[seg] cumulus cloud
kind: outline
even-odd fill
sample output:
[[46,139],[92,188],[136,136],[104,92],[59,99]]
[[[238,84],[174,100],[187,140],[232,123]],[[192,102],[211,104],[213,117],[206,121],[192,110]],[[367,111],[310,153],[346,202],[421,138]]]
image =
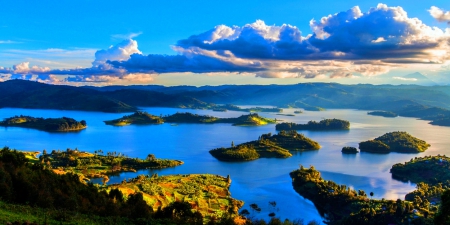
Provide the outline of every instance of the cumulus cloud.
[[[295,26],[287,24],[277,25],[268,25],[261,20],[242,26],[233,26],[219,25],[210,30],[178,41],[172,48],[177,54],[171,55],[144,54],[139,50],[136,40],[128,39],[107,49],[97,51],[92,66],[88,68],[58,69],[51,70],[26,66],[23,72],[27,74],[42,75],[50,80],[50,75],[69,75],[68,82],[110,82],[123,81],[150,82],[157,74],[190,72],[195,73],[253,73],[256,77],[271,78],[350,78],[354,76],[375,76],[389,72],[391,69],[413,64],[442,64],[450,59],[450,29],[442,30],[436,27],[430,27],[417,18],[410,18],[402,7],[389,7],[384,4],[380,4],[364,13],[356,6],[348,10],[310,21],[311,34],[304,34]],[[432,6],[430,13],[443,21],[447,19],[448,13]],[[21,64],[8,70],[20,72]],[[139,35],[130,33],[129,37]]]
[[435,6],[433,6],[428,10],[431,16],[440,22],[446,22],[450,24],[450,11],[445,11]]

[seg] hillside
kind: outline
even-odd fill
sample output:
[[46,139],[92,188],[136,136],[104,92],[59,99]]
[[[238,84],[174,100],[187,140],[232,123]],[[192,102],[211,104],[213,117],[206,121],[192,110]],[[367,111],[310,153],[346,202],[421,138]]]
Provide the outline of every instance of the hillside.
[[381,136],[374,139],[375,140],[370,140],[359,143],[359,149],[362,151],[376,153],[387,153],[391,152],[410,153],[417,153],[425,151],[431,145],[424,141],[412,136],[406,132],[402,132],[396,131],[398,132],[393,132],[387,133]]

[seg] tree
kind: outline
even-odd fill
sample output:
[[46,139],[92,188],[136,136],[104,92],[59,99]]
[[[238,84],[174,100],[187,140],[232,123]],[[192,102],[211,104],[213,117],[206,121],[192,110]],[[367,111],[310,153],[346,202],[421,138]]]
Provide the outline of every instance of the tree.
[[235,147],[234,142],[233,140],[231,143],[231,147]]

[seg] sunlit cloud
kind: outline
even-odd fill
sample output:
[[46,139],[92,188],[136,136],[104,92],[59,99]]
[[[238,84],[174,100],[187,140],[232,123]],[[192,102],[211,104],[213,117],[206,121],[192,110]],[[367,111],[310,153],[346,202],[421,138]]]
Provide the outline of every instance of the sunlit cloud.
[[[139,49],[137,41],[132,39],[142,33],[118,34],[111,37],[125,40],[107,49],[95,51],[89,50],[94,57],[90,67],[49,69],[48,64],[44,67],[30,66],[31,64],[18,64],[11,68],[0,69],[5,74],[32,76],[53,82],[58,76],[65,76],[63,82],[135,82],[139,83],[152,82],[156,76],[168,73],[193,73],[210,75],[215,74],[251,74],[256,77],[265,78],[297,78],[308,79],[371,77],[385,74],[394,69],[408,67],[415,65],[441,65],[450,61],[450,29],[443,29],[428,26],[417,18],[410,18],[402,7],[389,7],[383,3],[363,13],[358,6],[345,11],[323,17],[309,22],[312,33],[304,33],[295,26],[287,24],[277,25],[268,25],[261,20],[241,26],[233,26],[219,25],[205,32],[178,41],[172,48],[176,54],[172,55],[143,54]],[[449,14],[436,7],[431,7],[430,14],[440,21],[446,21]],[[51,54],[55,55],[60,51],[65,54],[64,50],[55,50]],[[38,58],[39,52],[35,52],[31,57]],[[45,54],[50,54],[51,50],[46,50]]]
[[450,11],[445,11],[435,6],[433,6],[428,10],[431,16],[440,22],[446,22],[450,24]]

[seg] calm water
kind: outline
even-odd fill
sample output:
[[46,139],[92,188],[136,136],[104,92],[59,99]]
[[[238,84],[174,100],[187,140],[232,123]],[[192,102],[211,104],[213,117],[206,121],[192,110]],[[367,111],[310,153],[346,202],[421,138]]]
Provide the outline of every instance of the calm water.
[[[219,162],[207,152],[213,148],[230,146],[232,141],[236,144],[257,139],[261,134],[270,132],[275,133],[275,125],[255,127],[242,127],[225,124],[202,125],[196,124],[180,124],[174,127],[169,124],[141,126],[134,125],[122,127],[106,126],[102,121],[118,118],[126,114],[72,111],[16,109],[6,108],[0,110],[0,119],[22,114],[38,117],[71,117],[78,120],[87,120],[88,129],[73,133],[53,133],[21,128],[0,128],[0,145],[23,150],[47,150],[73,148],[91,152],[97,150],[122,152],[131,157],[144,157],[151,152],[159,158],[178,159],[185,162],[183,166],[159,170],[147,170],[136,173],[124,173],[116,177],[111,177],[111,182],[119,182],[126,178],[134,177],[138,174],[148,174],[157,173],[161,175],[170,174],[207,173],[225,176],[229,174],[232,179],[231,192],[233,197],[246,202],[245,209],[252,203],[258,204],[262,209],[262,213],[252,213],[256,217],[267,218],[272,209],[268,202],[277,201],[277,216],[291,219],[302,218],[306,221],[322,219],[311,202],[302,198],[292,188],[289,172],[298,168],[300,164],[306,166],[313,165],[321,172],[323,177],[348,186],[374,193],[374,198],[403,199],[405,194],[413,190],[415,185],[398,181],[392,179],[389,170],[393,164],[408,161],[412,158],[426,155],[449,154],[450,138],[450,128],[429,125],[427,121],[423,121],[410,118],[389,118],[369,116],[366,111],[348,110],[332,110],[321,112],[305,112],[294,117],[277,115],[273,113],[260,113],[262,116],[279,119],[290,122],[305,123],[311,120],[320,120],[324,118],[337,118],[351,121],[351,131],[304,131],[305,135],[319,142],[322,148],[318,151],[295,153],[293,157],[286,159],[261,159],[249,162],[235,163]],[[413,135],[430,143],[431,147],[423,154],[403,154],[393,153],[382,155],[363,153],[355,155],[343,155],[340,151],[343,146],[356,146],[359,142],[374,138],[391,131],[406,131]],[[172,114],[176,112],[189,112],[212,115],[220,117],[236,117],[246,113],[240,112],[215,112],[207,110],[196,110],[165,108],[142,108],[153,115]],[[293,113],[294,109],[286,109],[283,113]]]

